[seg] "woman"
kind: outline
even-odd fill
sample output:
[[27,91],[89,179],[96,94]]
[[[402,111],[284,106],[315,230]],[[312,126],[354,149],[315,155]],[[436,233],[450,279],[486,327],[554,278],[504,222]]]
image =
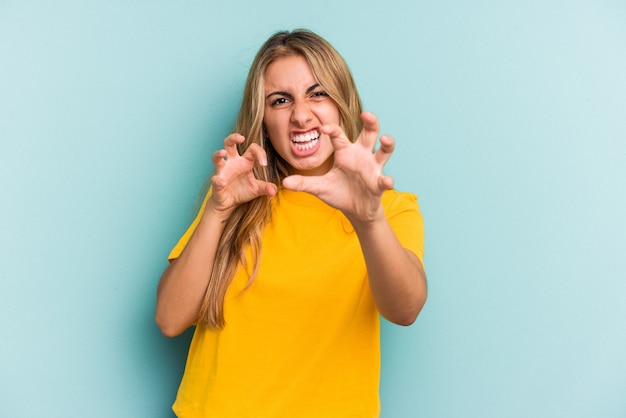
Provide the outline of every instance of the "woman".
[[376,116],[362,111],[359,97],[348,67],[331,45],[314,33],[302,30],[275,34],[261,47],[250,69],[234,133],[225,138],[223,149],[212,154],[216,173],[210,178],[211,188],[195,221],[170,254],[170,264],[160,280],[155,321],[166,336],[176,336],[195,323],[196,327],[182,381],[173,408],[178,417],[370,417],[379,415],[379,313],[393,323],[408,325],[413,323],[425,302],[427,290],[423,264],[423,226],[415,195],[393,191],[393,180],[381,173],[394,148],[394,139],[381,135],[379,148],[373,152],[380,131]]

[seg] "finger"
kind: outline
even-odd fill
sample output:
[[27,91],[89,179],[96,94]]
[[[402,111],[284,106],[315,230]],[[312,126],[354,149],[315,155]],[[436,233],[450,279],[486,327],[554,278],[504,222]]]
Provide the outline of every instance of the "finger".
[[282,182],[284,187],[290,190],[296,191],[307,192],[315,195],[319,195],[319,184],[318,177],[308,176],[295,175],[291,175],[284,178]]
[[393,188],[394,183],[394,179],[390,176],[380,176],[378,183],[379,188],[383,191],[388,190]]
[[258,191],[260,195],[266,195],[271,197],[277,194],[277,188],[275,184],[268,182],[262,181],[258,181],[258,187],[259,185]]
[[335,124],[329,124],[327,125],[323,125],[320,129],[321,133],[328,135],[334,148],[337,149],[348,145],[352,142],[346,136],[344,131],[339,125]]
[[221,150],[215,151],[212,155],[212,161],[214,165],[214,167],[218,170],[222,168],[225,164],[225,160],[226,156],[227,155],[226,150],[222,149]]
[[364,112],[361,114],[361,118],[364,123],[363,128],[359,136],[358,141],[371,149],[373,149],[376,143],[380,130],[378,119],[373,113],[369,112]]
[[227,182],[218,174],[216,174],[212,176],[210,180],[214,190],[215,191],[221,190],[227,186]]
[[247,149],[242,156],[250,161],[256,161],[263,167],[267,166],[267,158],[265,150],[259,145],[253,142]]
[[227,156],[232,158],[238,156],[239,154],[237,149],[237,145],[244,142],[245,138],[243,136],[237,133],[234,133],[227,136],[224,141],[224,149],[226,150]]
[[383,165],[388,161],[395,148],[395,141],[392,136],[386,135],[380,136],[380,145],[379,149],[375,152],[375,159],[378,164]]

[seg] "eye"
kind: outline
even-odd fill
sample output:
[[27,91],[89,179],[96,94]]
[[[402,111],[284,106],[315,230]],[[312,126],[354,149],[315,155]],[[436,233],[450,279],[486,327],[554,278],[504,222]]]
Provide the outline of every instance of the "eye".
[[284,97],[279,97],[271,102],[271,106],[274,107],[283,105],[288,103],[288,99]]
[[312,93],[311,97],[316,98],[325,98],[329,97],[328,93],[325,92],[325,91],[319,90],[321,91],[316,91]]

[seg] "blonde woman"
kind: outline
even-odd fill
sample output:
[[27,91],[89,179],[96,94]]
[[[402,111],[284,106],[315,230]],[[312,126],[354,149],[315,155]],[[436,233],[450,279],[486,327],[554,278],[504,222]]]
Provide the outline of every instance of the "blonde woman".
[[307,30],[276,33],[262,46],[251,65],[235,130],[212,157],[215,169],[210,188],[198,216],[170,254],[170,264],[162,276],[158,290],[156,322],[166,336],[174,337],[192,326],[196,326],[183,378],[173,408],[178,417],[373,417],[379,415],[380,315],[396,324],[411,325],[426,301],[427,288],[423,264],[423,224],[415,195],[393,190],[393,179],[383,174],[383,168],[395,148],[392,136],[379,136],[379,125],[375,115],[362,111],[359,96],[349,69],[335,49],[321,37]]

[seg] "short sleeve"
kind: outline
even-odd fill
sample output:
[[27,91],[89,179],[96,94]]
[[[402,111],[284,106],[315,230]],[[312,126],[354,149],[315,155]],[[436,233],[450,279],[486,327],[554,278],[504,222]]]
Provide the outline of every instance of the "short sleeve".
[[424,266],[424,227],[423,218],[420,212],[417,197],[414,193],[400,192],[393,190],[389,190],[384,193],[382,201],[385,213],[391,226],[402,246],[415,254]]
[[207,202],[211,194],[211,188],[204,198],[203,202],[199,211],[194,220],[180,239],[171,251],[168,257],[168,261],[171,262],[179,257],[182,252],[186,246],[198,225],[202,217]]

